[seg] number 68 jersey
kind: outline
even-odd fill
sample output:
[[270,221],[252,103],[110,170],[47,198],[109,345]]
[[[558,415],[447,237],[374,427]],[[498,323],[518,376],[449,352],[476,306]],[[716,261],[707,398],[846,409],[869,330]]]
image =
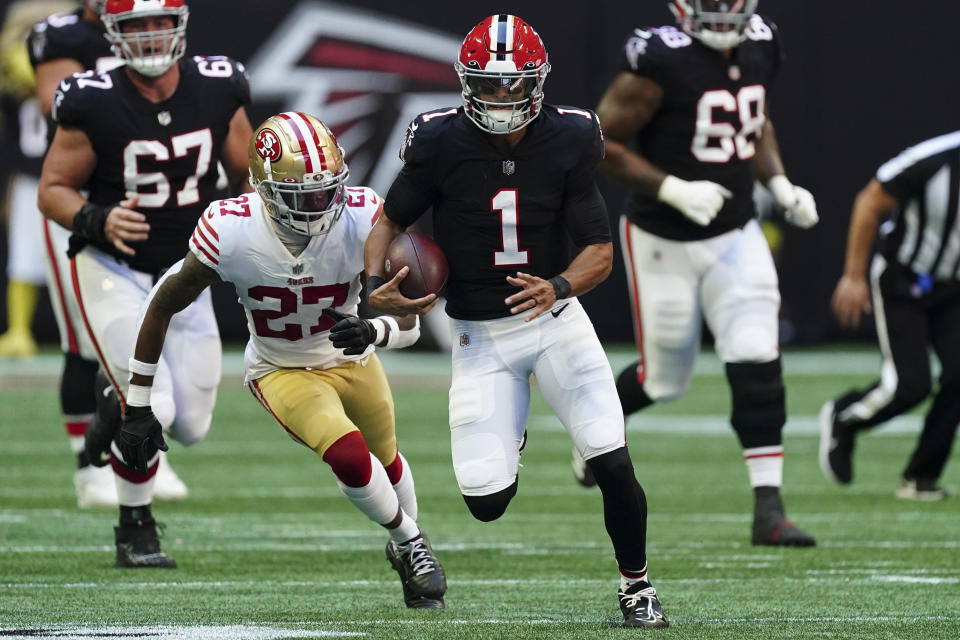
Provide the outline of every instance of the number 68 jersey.
[[122,255],[109,243],[97,243],[97,248],[120,259],[137,271],[157,274],[182,258],[184,248],[205,205],[221,196],[217,189],[218,163],[231,121],[238,109],[250,102],[250,91],[243,66],[225,57],[197,57],[179,60],[180,79],[174,94],[164,102],[154,103],[143,96],[129,78],[124,66],[106,73],[84,72],[63,80],[55,96],[52,115],[59,126],[79,129],[86,134],[96,155],[96,164],[87,186],[90,202],[108,207],[137,194],[139,199],[135,209],[144,214],[150,226],[149,238],[143,242],[129,244],[136,252],[135,256]]
[[701,227],[670,206],[636,192],[632,193],[625,211],[631,222],[657,236],[675,240],[697,240],[718,235],[742,226],[755,215],[752,193],[755,179],[754,161],[757,140],[765,124],[768,93],[782,62],[783,55],[776,26],[754,14],[745,32],[746,40],[733,50],[729,59],[672,26],[635,30],[625,42],[621,70],[654,81],[662,90],[661,103],[653,118],[639,133],[635,142],[639,153],[663,171],[689,181],[707,180],[723,185],[734,194],[709,226]]
[[360,276],[364,269],[363,252],[365,240],[382,211],[383,200],[371,189],[364,187],[346,188],[347,203],[341,216],[326,234],[314,236],[299,256],[292,255],[276,235],[261,198],[254,193],[212,203],[200,217],[189,243],[190,250],[203,264],[217,272],[223,281],[232,283],[246,314],[250,336],[245,353],[246,381],[255,380],[275,370],[286,368],[307,368],[326,369],[345,362],[361,360],[374,350],[371,345],[362,355],[346,356],[329,341],[329,331],[336,322],[324,310],[334,308],[345,314],[356,315],[361,287]]

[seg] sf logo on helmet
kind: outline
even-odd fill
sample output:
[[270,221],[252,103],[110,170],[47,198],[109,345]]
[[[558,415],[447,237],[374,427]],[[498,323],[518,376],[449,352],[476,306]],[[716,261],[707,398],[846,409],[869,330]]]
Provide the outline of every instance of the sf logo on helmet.
[[282,153],[282,148],[278,136],[274,132],[269,129],[264,129],[259,134],[256,141],[256,151],[261,157],[272,162],[278,161]]

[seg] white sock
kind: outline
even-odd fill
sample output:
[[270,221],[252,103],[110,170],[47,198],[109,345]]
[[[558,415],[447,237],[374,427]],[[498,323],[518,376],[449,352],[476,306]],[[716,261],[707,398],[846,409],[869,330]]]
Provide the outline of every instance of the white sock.
[[621,572],[621,582],[620,589],[624,591],[638,582],[649,582],[647,574],[647,568],[645,565],[642,570],[638,572],[632,572],[630,573],[640,574],[633,577],[628,577]]
[[69,442],[72,453],[76,455],[81,453],[84,449],[85,443],[85,436],[69,436]]
[[418,507],[411,467],[405,458],[398,451],[397,455],[402,464],[402,471],[401,476],[398,482],[393,484],[393,488],[398,498],[400,505],[404,512],[414,520],[418,518]]
[[376,457],[370,454],[372,469],[370,481],[362,487],[349,487],[338,480],[338,484],[342,493],[362,512],[373,521],[379,524],[384,525],[393,521],[399,508],[399,501],[390,483],[384,467]]
[[402,516],[401,523],[396,527],[388,530],[390,536],[393,541],[399,544],[406,542],[420,536],[421,533],[416,521],[407,514],[401,509]]
[[[141,483],[135,483],[125,479],[114,471],[114,476],[117,488],[117,492],[119,504],[125,506],[141,506],[150,504],[152,500],[156,474],[149,477],[149,479]],[[123,459],[118,450],[115,444],[112,444],[112,454],[121,460]],[[158,464],[158,454],[149,462],[148,467]]]
[[783,463],[783,445],[775,446],[757,447],[743,450],[744,459],[748,470],[751,487],[766,486],[782,487]]

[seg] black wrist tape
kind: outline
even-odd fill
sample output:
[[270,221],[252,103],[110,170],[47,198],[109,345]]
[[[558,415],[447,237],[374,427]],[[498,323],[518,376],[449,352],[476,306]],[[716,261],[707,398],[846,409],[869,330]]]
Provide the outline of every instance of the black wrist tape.
[[83,239],[89,241],[106,243],[107,239],[105,233],[105,223],[110,210],[117,205],[103,206],[87,202],[82,206],[80,210],[73,218],[72,227],[74,234]]
[[554,289],[556,297],[558,300],[570,297],[572,289],[570,284],[563,276],[558,275],[548,280],[550,281]]

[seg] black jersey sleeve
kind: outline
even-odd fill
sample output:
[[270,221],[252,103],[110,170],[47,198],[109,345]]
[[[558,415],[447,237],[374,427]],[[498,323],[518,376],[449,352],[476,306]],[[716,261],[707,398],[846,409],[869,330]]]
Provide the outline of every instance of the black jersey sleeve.
[[659,83],[663,67],[659,47],[660,43],[653,32],[637,28],[626,39],[623,45],[620,66],[620,70],[630,72],[637,75],[647,77]]
[[422,113],[410,123],[406,131],[404,141],[400,151],[400,159],[404,162],[403,167],[388,190],[384,206],[384,214],[397,224],[408,226],[417,220],[432,204],[436,195],[435,172],[435,163],[437,155],[437,141],[429,118],[425,121]]
[[960,131],[956,133],[931,139],[907,149],[894,158],[883,164],[877,171],[876,178],[887,192],[902,202],[907,199],[922,193],[927,183],[950,159],[960,145]]
[[[82,127],[91,111],[95,109],[93,92],[98,90],[98,85],[102,86],[110,82],[109,76],[101,76],[89,71],[82,74],[76,74],[63,80],[56,91],[52,105],[51,117],[56,124],[69,128]],[[88,76],[92,76],[93,84],[83,81],[88,80]]]
[[31,65],[35,68],[44,62],[64,58],[76,59],[78,51],[84,46],[86,37],[85,32],[75,27],[82,18],[76,13],[69,14],[55,14],[34,25],[28,37],[28,47]]
[[199,75],[214,81],[217,91],[228,100],[236,102],[237,108],[251,104],[251,93],[248,74],[243,64],[228,57],[219,56],[193,56],[193,62]]
[[577,247],[610,242],[611,236],[606,204],[595,182],[596,164],[603,158],[604,152],[603,136],[597,114],[590,112],[592,126],[584,136],[584,149],[578,162],[568,174],[564,188],[564,200],[561,213],[568,235]]

